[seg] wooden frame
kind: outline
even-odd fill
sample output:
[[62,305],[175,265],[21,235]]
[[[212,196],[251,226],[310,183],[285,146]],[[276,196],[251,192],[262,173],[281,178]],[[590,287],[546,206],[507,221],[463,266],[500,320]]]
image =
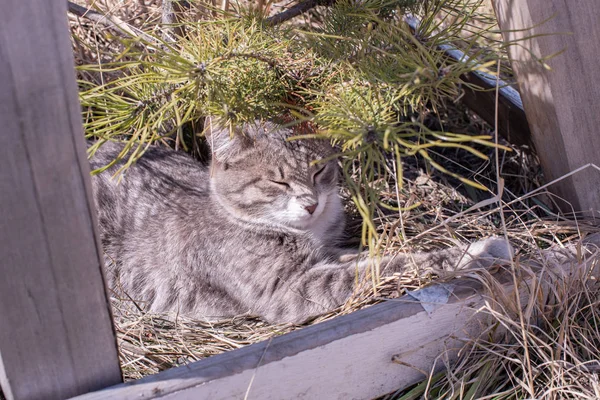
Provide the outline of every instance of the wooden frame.
[[89,165],[86,157],[78,98],[67,26],[65,1],[7,0],[0,15],[0,234],[1,271],[0,288],[0,383],[8,399],[62,399],[121,382],[116,342],[103,278],[101,253],[95,228],[95,214],[90,194]]
[[428,373],[440,370],[452,360],[464,343],[464,338],[474,338],[480,331],[484,315],[475,313],[484,300],[479,285],[472,282],[460,282],[456,284],[433,286],[442,302],[436,305],[432,300],[422,303],[411,296],[406,296],[274,338],[270,340],[218,355],[184,366],[171,369],[149,377],[78,397],[75,400],[150,399],[174,396],[178,399],[229,399],[233,398],[272,399],[349,399],[371,399],[418,382],[426,377]]
[[[66,3],[28,0],[8,0],[0,14],[0,189],[0,247],[2,279],[0,283],[0,384],[9,400],[76,398],[80,400],[158,398],[166,397],[178,399],[249,397],[256,398],[372,398],[416,382],[454,358],[464,339],[478,335],[486,316],[474,312],[484,299],[481,288],[473,282],[455,282],[450,286],[433,286],[436,300],[418,302],[414,294],[267,341],[122,385],[117,350],[103,274],[82,131],[66,23]],[[546,53],[566,44],[568,62],[552,61],[558,75],[549,75],[534,65],[520,64],[523,54],[511,49],[532,127],[533,136],[551,179],[576,163],[600,163],[600,143],[593,140],[596,118],[592,105],[599,90],[593,72],[596,62],[588,57],[600,53],[598,32],[581,31],[600,18],[600,8],[591,0],[584,0],[568,10],[571,19],[557,18],[554,27],[572,29],[577,35],[550,39],[532,38],[534,48]],[[519,28],[542,21],[545,10],[566,12],[566,3],[552,0],[550,8],[539,0],[524,0],[528,7],[509,10],[509,0],[497,0],[497,11],[503,28]],[[580,181],[568,181],[560,192],[576,206],[598,208],[600,192],[588,188],[597,187],[598,179],[586,177]],[[559,80],[573,71],[581,72],[582,79],[569,81],[575,89]],[[518,39],[523,32],[515,30],[506,33],[507,40]],[[587,64],[572,64],[579,54]],[[535,77],[541,79],[542,88],[536,87]],[[535,103],[541,93],[547,101]],[[574,188],[572,195],[565,191]]]

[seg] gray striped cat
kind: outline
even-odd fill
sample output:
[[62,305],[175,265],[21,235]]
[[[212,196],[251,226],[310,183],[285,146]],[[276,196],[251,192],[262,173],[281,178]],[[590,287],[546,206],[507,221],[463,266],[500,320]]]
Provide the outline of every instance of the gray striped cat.
[[[357,274],[362,275],[372,261],[360,255],[351,255],[339,245],[345,222],[338,190],[339,172],[332,147],[323,140],[289,140],[293,132],[269,122],[248,124],[233,129],[225,128],[207,118],[207,139],[213,152],[210,165],[203,165],[182,153],[159,147],[152,147],[125,172],[119,183],[111,177],[118,165],[94,177],[93,184],[109,284],[126,291],[130,297],[143,303],[148,311],[173,312],[197,318],[224,317],[245,314],[257,315],[270,322],[300,322],[338,307],[351,295]],[[454,269],[473,264],[484,266],[498,259],[510,259],[512,250],[503,239],[492,238],[472,244],[428,253],[400,254],[380,258],[381,267],[386,274],[401,271],[414,262],[423,270],[440,268]],[[115,158],[123,147],[114,143],[105,143],[90,160],[94,169],[104,166]]]

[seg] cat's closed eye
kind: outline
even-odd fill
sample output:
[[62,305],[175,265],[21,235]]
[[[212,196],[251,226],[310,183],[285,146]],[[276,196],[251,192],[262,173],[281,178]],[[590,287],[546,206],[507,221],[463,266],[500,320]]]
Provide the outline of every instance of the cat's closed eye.
[[268,179],[268,181],[281,187],[286,189],[290,188],[290,184],[284,181],[275,180],[271,179]]

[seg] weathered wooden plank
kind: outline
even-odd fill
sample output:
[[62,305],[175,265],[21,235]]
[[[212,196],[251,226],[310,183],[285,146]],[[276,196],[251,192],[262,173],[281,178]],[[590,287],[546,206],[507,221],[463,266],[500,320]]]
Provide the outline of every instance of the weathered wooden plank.
[[[554,180],[588,163],[600,165],[600,142],[597,131],[600,124],[598,101],[600,97],[600,81],[597,76],[600,50],[600,3],[596,0],[565,1],[561,0],[523,0],[518,3],[512,0],[495,0],[497,18],[506,42],[521,40],[509,49],[513,69],[516,74],[535,145],[547,180]],[[600,175],[591,168],[561,181],[549,189],[569,203],[560,204],[564,211],[583,211],[597,215],[600,205]],[[552,69],[550,71],[531,57],[530,51],[538,57],[547,57],[565,50],[546,62]]]
[[[499,91],[498,102],[498,114],[497,127],[498,133],[510,143],[518,145],[526,145],[533,149],[535,147],[532,140],[527,118],[518,92],[501,80],[497,85],[502,86]],[[464,86],[464,94],[462,102],[489,124],[494,126],[496,121],[496,97],[495,92],[496,80],[492,77],[479,72],[475,72],[461,76],[464,82],[475,85],[484,90],[477,90]]]
[[[481,302],[481,296],[475,292],[471,284],[463,283],[463,287],[455,289],[448,304],[440,305],[429,315],[415,299],[407,296],[275,338],[271,340],[219,355],[182,367],[176,368],[136,381],[77,397],[81,400],[174,398],[179,399],[240,399],[244,398],[253,399],[370,399],[420,381],[425,377],[421,371],[428,372],[442,368],[446,359],[452,359],[462,344],[460,339],[478,333],[481,315],[474,316],[475,312],[472,306]],[[392,360],[401,359],[401,364]]]
[[62,399],[121,382],[116,344],[104,282],[89,179],[89,167],[86,157],[64,1],[6,0],[3,4],[0,20],[0,205],[0,382],[7,399]]

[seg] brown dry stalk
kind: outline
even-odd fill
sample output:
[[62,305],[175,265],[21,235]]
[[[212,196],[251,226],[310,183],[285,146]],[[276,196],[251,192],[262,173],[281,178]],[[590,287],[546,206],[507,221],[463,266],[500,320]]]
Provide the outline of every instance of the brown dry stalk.
[[282,12],[272,16],[266,19],[267,25],[272,26],[280,24],[296,17],[320,5],[329,6],[333,4],[335,0],[307,0],[301,2],[286,10]]
[[139,37],[151,43],[155,43],[155,39],[136,28],[128,24],[117,17],[105,15],[90,9],[89,9],[68,1],[68,11],[78,16],[89,20],[111,29],[123,36],[128,37]]

